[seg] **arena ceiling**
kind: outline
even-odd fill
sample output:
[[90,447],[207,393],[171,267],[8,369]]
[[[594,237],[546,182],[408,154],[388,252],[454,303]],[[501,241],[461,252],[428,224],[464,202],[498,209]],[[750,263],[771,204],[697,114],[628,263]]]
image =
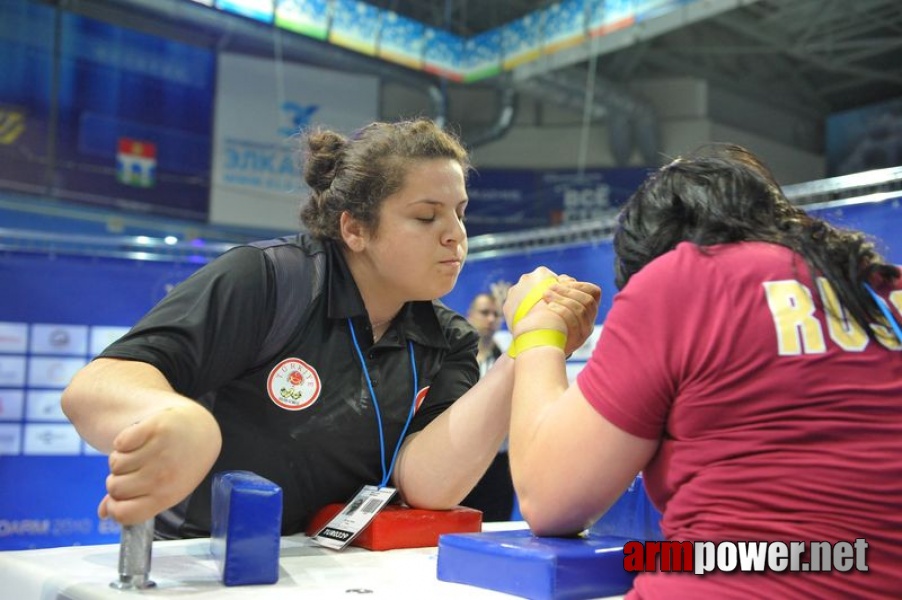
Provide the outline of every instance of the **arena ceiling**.
[[[659,35],[639,40],[625,48],[604,50],[594,63],[599,76],[618,82],[678,76],[693,76],[739,93],[750,95],[815,117],[902,96],[902,1],[893,0],[759,0],[751,2],[711,0],[708,4],[740,5],[733,9]],[[371,3],[435,26],[444,27],[462,35],[474,35],[553,4],[550,0],[372,0]],[[561,67],[586,71],[589,61]]]

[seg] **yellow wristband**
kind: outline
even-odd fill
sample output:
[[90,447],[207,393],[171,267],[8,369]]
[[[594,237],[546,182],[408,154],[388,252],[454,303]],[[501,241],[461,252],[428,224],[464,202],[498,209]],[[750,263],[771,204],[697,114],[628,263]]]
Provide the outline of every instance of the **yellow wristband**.
[[527,332],[516,337],[512,342],[508,350],[508,354],[513,358],[529,349],[544,346],[552,346],[564,350],[566,343],[566,334],[557,330],[549,329],[541,329]]
[[520,321],[541,299],[545,291],[557,282],[557,278],[552,276],[541,281],[532,288],[527,293],[521,301],[516,310],[511,324],[511,328]]

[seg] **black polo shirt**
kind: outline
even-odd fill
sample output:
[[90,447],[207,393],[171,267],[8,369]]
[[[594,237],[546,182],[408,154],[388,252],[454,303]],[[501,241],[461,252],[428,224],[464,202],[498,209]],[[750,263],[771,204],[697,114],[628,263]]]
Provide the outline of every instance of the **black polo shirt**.
[[[406,435],[421,430],[478,381],[476,351],[478,335],[465,319],[439,302],[408,302],[375,346],[366,309],[338,245],[303,235],[230,250],[176,287],[127,334],[105,350],[100,356],[141,361],[157,367],[177,392],[205,403],[215,416],[223,435],[222,451],[210,474],[186,501],[157,518],[158,535],[168,538],[210,535],[211,479],[217,471],[240,469],[256,473],[282,486],[284,503],[282,532],[286,535],[301,531],[315,511],[328,503],[348,501],[363,484],[379,484],[382,478],[378,419],[348,324],[350,318],[375,391],[384,433],[385,464],[388,468],[415,395],[408,341],[412,343],[416,366],[418,407]],[[281,269],[273,253],[291,253],[303,268]],[[286,340],[271,357],[264,356],[265,342],[277,334]],[[286,289],[291,291],[290,310],[284,310]],[[282,299],[278,300],[278,286],[285,286]]]

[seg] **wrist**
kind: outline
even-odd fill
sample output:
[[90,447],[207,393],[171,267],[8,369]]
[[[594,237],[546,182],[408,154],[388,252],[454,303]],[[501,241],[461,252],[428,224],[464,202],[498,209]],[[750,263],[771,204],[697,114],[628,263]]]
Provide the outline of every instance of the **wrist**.
[[545,315],[533,315],[514,325],[511,331],[512,338],[515,338],[533,331],[545,330],[552,331],[558,331],[565,335],[568,333],[567,328],[560,318],[553,317],[549,318],[547,314]]
[[513,339],[511,346],[508,351],[509,356],[515,358],[524,352],[528,350],[540,347],[551,347],[556,348],[563,352],[565,348],[567,339],[566,333],[560,331],[556,329],[535,329],[521,333]]

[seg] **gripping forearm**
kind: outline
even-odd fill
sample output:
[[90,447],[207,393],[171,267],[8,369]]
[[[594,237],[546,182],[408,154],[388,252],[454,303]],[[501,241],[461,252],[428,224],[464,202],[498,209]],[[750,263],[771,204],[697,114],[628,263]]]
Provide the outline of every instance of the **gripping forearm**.
[[407,440],[402,447],[394,479],[405,501],[412,506],[437,509],[446,509],[455,506],[469,493],[485,472],[507,434],[510,420],[510,403],[513,379],[513,361],[503,355],[478,383],[424,429]]
[[62,409],[84,440],[99,450],[107,453],[111,451],[114,438],[126,427],[164,409],[185,405],[194,401],[176,393],[162,374],[155,368],[145,363],[112,359],[96,359],[76,374],[62,395]]

